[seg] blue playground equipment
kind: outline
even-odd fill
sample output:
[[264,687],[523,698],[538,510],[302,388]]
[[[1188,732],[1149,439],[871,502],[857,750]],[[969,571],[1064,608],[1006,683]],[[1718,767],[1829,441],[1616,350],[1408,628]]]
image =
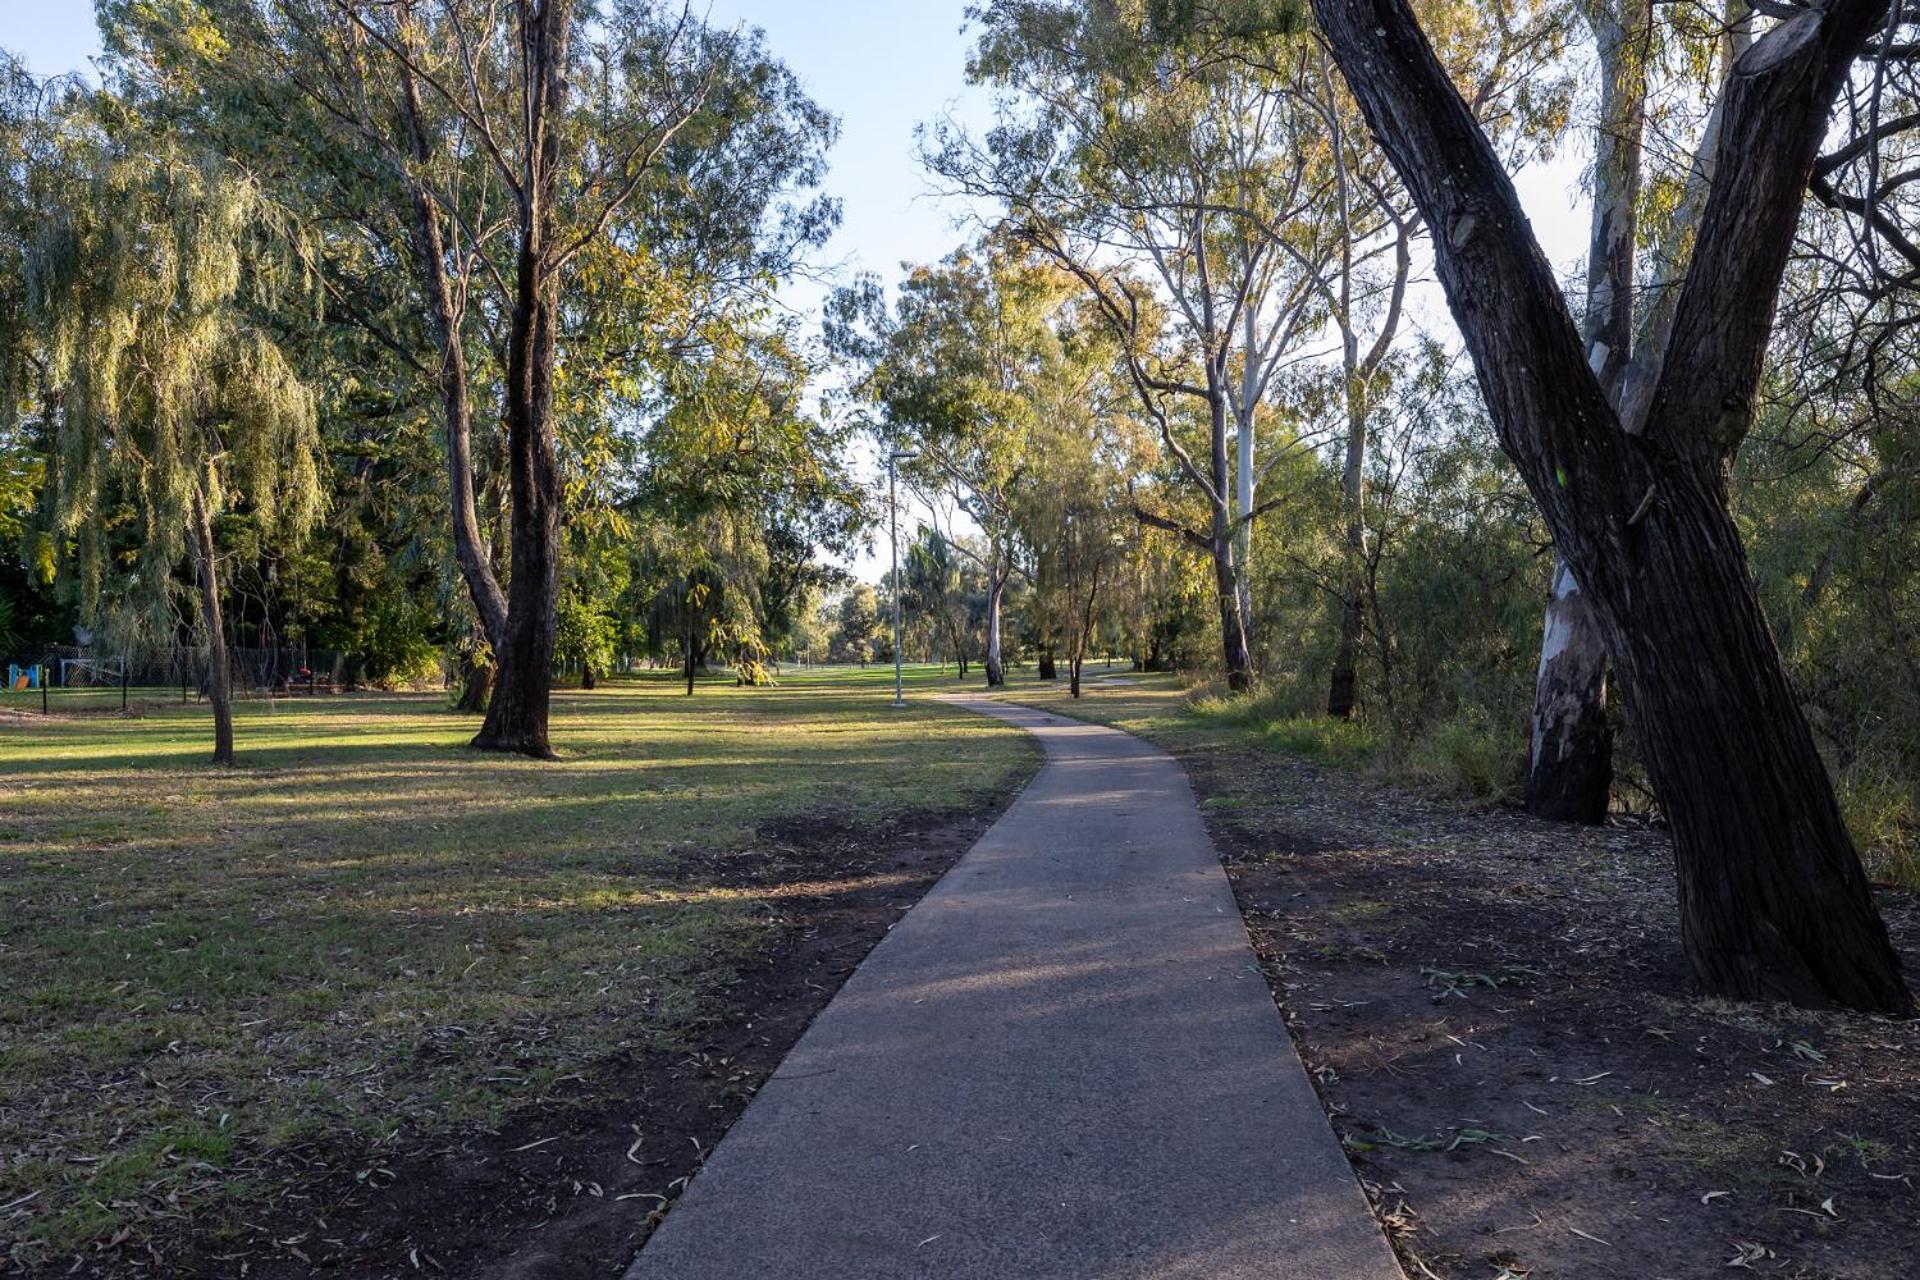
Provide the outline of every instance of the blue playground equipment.
[[23,667],[13,664],[9,664],[7,683],[6,687],[10,690],[39,690],[42,686],[43,670],[42,666]]

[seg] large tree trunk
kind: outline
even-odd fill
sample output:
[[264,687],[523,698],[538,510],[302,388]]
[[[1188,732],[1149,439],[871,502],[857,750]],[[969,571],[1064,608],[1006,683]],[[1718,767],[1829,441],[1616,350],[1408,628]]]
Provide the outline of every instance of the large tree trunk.
[[[1600,117],[1595,132],[1596,159],[1583,336],[1590,366],[1609,402],[1617,409],[1633,352],[1635,266],[1647,84],[1647,63],[1652,17],[1650,0],[1593,0],[1585,9],[1595,37],[1602,82]],[[1613,741],[1606,710],[1607,656],[1600,623],[1563,556],[1557,556],[1544,624],[1531,725],[1526,807],[1546,819],[1596,824],[1604,821],[1610,805]]]
[[1612,732],[1605,708],[1607,667],[1602,624],[1562,556],[1557,558],[1537,674],[1526,793],[1527,811],[1545,819],[1592,824],[1603,822],[1609,809],[1612,775]]
[[565,78],[571,4],[566,0],[551,0],[522,17],[530,101],[527,178],[521,194],[520,238],[509,339],[506,386],[511,514],[511,575],[504,643],[496,647],[498,671],[486,720],[473,746],[552,760],[548,721],[555,639],[563,497],[556,455],[554,389],[558,316],[557,245],[554,234],[554,204],[567,90]]
[[1668,471],[1665,519],[1647,522],[1646,571],[1638,580],[1630,628],[1611,627],[1635,718],[1637,741],[1674,830],[1683,927],[1691,971],[1707,991],[1752,999],[1779,999],[1812,1006],[1834,1003],[1891,1012],[1907,1010],[1907,992],[1807,722],[1769,631],[1716,474],[1687,479]]
[[1049,681],[1057,679],[1057,660],[1053,651],[1049,648],[1040,650],[1037,660],[1039,679]]
[[1728,465],[1745,433],[1807,180],[1841,80],[1886,13],[1886,0],[1842,0],[1800,12],[1748,49],[1723,93],[1717,168],[1659,373],[1640,410],[1629,393],[1623,418],[1608,399],[1500,162],[1431,49],[1405,0],[1312,0],[1320,24],[1374,132],[1433,228],[1438,274],[1473,358],[1498,434],[1595,609],[1620,672],[1652,781],[1673,826],[1683,942],[1693,974],[1710,994],[1907,1014],[1912,1003],[1811,734],[1762,614],[1726,498]]
[[201,615],[208,639],[208,671],[206,687],[214,722],[215,745],[212,760],[214,764],[231,765],[234,761],[232,694],[230,659],[225,639],[215,543],[202,481],[197,478],[193,482],[189,513],[191,541],[201,593]]

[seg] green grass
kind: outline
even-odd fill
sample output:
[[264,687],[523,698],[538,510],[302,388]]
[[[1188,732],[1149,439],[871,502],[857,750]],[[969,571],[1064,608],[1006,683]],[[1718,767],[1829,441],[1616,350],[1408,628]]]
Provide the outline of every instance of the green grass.
[[[0,701],[0,971],[6,974],[0,1024],[0,1205],[35,1197],[0,1221],[0,1262],[51,1262],[185,1213],[202,1239],[217,1238],[273,1194],[287,1148],[362,1153],[373,1178],[385,1152],[441,1134],[493,1124],[629,1047],[680,1047],[720,1014],[734,968],[788,927],[775,894],[741,887],[709,854],[753,849],[761,823],[825,809],[854,822],[910,809],[963,810],[1014,787],[1036,758],[1029,740],[997,722],[921,699],[906,711],[889,708],[891,670],[790,674],[773,690],[705,683],[691,699],[669,678],[611,682],[555,699],[556,765],[475,754],[463,745],[477,726],[432,695],[351,695],[239,706],[237,769],[211,768],[208,715],[159,691],[136,691],[134,719],[107,710],[40,718],[38,693]],[[935,672],[918,671],[916,689],[941,684]]]

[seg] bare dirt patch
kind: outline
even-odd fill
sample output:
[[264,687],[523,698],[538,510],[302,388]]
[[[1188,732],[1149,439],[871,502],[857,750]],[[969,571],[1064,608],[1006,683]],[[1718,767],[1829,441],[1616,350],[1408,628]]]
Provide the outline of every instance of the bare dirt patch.
[[[1814,1280],[1903,1280],[1915,1274],[1920,1247],[1920,1023],[1707,1001],[1693,994],[1678,945],[1670,843],[1643,823],[1590,830],[1538,822],[1508,811],[1470,812],[1257,749],[1214,743],[1182,752],[1263,962],[1332,1118],[1412,1275],[1476,1280],[1623,1277],[1646,1280],[1746,1273]],[[1920,912],[1909,895],[1886,892],[1881,903],[1911,975],[1920,976]]]

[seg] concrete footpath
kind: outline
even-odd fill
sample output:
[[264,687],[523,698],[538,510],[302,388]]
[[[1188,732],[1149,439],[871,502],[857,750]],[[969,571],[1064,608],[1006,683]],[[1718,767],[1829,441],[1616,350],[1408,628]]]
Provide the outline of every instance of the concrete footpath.
[[1130,735],[1024,707],[955,699],[1038,735],[1047,763],[1007,813],[870,954],[775,1072],[638,1257],[627,1280],[787,1280],[1207,1277],[1211,1280],[1403,1280],[1318,1103],[1275,1007],[1183,772],[1174,760]]

